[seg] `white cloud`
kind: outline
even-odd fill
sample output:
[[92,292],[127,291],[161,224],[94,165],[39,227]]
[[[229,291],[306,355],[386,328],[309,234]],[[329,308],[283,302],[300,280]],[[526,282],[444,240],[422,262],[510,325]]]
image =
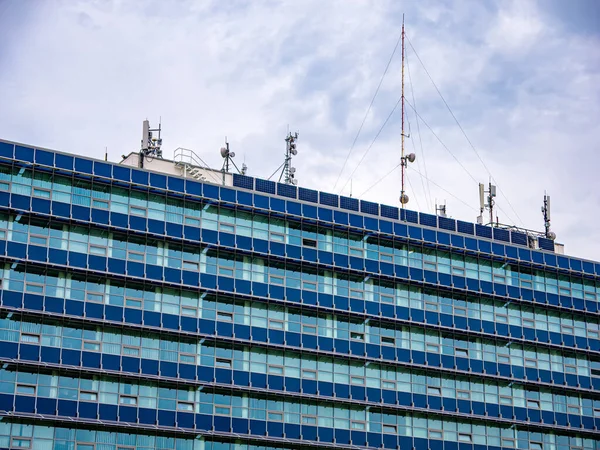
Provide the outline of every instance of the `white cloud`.
[[[0,45],[0,137],[101,158],[106,145],[112,160],[139,146],[140,122],[147,117],[155,124],[162,115],[166,155],[177,146],[191,147],[216,166],[220,164],[218,152],[226,135],[239,158],[245,158],[252,176],[268,177],[281,162],[287,128],[300,131],[299,154],[295,160],[301,185],[331,191],[399,33],[402,12],[406,13],[407,35],[515,211],[502,196],[498,201],[500,219],[541,230],[540,202],[545,188],[553,197],[553,227],[569,253],[593,259],[600,259],[600,229],[585,225],[600,220],[599,182],[596,173],[600,159],[594,152],[600,133],[596,118],[600,116],[600,48],[597,36],[566,33],[556,18],[541,13],[535,2],[434,2],[278,0],[221,2],[61,1],[45,3],[9,2],[0,18],[0,29],[12,37]],[[418,153],[415,168],[428,174],[443,190],[430,183],[431,201],[422,188],[427,186],[411,168],[409,172],[411,208],[431,211],[433,201],[446,199],[451,216],[473,222],[478,204],[477,185],[421,122],[421,147],[414,113],[406,107],[412,135],[406,149]],[[486,182],[489,176],[446,109],[407,42],[412,84],[419,113],[477,181]],[[400,161],[400,128],[398,110],[352,178],[353,194],[360,195]],[[339,184],[343,186],[400,95],[400,64],[398,51]],[[365,194],[366,199],[397,205],[400,174],[399,169]],[[406,98],[412,103],[412,90],[407,84]]]

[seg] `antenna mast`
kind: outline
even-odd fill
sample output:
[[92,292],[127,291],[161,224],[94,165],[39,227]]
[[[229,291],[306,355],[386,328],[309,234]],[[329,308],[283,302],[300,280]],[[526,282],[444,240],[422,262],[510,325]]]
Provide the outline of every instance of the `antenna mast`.
[[285,159],[283,164],[283,168],[279,178],[279,182],[281,182],[282,176],[285,184],[297,185],[298,181],[295,177],[296,168],[291,166],[292,155],[293,156],[297,155],[296,141],[298,137],[298,132],[294,133],[294,135],[290,131],[285,139],[286,143],[286,148]]
[[416,157],[414,153],[405,156],[404,142],[405,138],[410,136],[405,134],[404,128],[405,116],[405,104],[404,87],[405,81],[404,72],[405,50],[405,39],[404,18],[403,14],[401,40],[402,50],[401,89],[401,190],[400,197],[401,209],[409,201],[409,197],[405,192],[405,170],[408,163],[409,162],[413,163]]
[[543,204],[541,210],[544,217],[545,237],[552,240],[556,240],[556,234],[550,230],[551,223],[550,206],[550,196],[545,193],[544,195]]

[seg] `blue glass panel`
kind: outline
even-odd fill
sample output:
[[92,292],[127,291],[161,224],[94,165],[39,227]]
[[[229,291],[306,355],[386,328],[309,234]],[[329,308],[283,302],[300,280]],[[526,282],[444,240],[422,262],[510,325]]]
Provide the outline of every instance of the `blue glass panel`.
[[355,198],[351,198],[342,196],[340,196],[340,208],[353,211],[359,211],[359,200]]
[[471,235],[474,235],[474,224],[458,220],[456,222],[458,232]]
[[23,161],[32,162],[34,162],[34,150],[33,148],[16,145],[15,148],[15,159]]
[[437,226],[437,218],[435,215],[424,213],[419,213],[419,222],[422,226],[423,225],[436,228]]

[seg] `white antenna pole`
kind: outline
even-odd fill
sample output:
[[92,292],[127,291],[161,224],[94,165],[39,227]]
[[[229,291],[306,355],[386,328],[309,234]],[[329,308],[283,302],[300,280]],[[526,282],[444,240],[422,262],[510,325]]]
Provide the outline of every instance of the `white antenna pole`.
[[405,155],[404,141],[406,137],[410,136],[405,134],[404,126],[405,120],[405,100],[404,91],[405,79],[404,72],[405,50],[405,39],[404,16],[403,14],[401,39],[402,51],[401,89],[401,189],[400,198],[401,208],[403,209],[405,204],[409,202],[409,197],[405,191],[405,172],[408,162],[414,162],[416,157],[414,153],[410,153],[409,155]]

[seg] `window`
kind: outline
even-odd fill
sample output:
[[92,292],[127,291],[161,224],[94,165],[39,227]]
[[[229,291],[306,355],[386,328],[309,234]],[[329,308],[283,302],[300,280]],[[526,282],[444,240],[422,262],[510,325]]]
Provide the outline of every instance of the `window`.
[[456,348],[455,351],[455,356],[458,357],[467,358],[469,357],[468,350],[466,349],[460,348]]
[[471,396],[470,393],[471,395],[470,391],[464,390],[458,390],[457,388],[456,393],[456,397],[457,399],[466,400],[470,400]]
[[472,442],[472,435],[468,433],[458,433],[458,438],[459,442]]
[[317,420],[316,416],[308,415],[302,415],[302,419],[301,420],[302,424],[312,425],[316,425],[317,424]]
[[513,398],[510,396],[502,396],[502,394],[499,398],[500,404],[503,405],[512,406],[513,404]]
[[199,271],[199,263],[194,261],[183,261],[183,269],[186,270],[195,271]]
[[437,396],[441,396],[441,389],[438,387],[428,386],[427,389],[427,393],[428,395]]
[[10,183],[2,181],[1,183],[0,181],[0,190],[5,191],[10,191]]
[[36,392],[36,386],[32,385],[22,384],[17,384],[16,387],[16,394],[21,395],[28,395],[35,396]]
[[317,380],[317,373],[315,370],[309,369],[302,369],[302,373],[301,374],[302,378],[307,379]]
[[394,304],[395,302],[395,300],[393,296],[392,295],[384,294],[380,294],[380,301],[383,303]]
[[26,282],[25,285],[25,292],[30,293],[39,294],[43,294],[44,292],[44,285],[39,283],[30,282]]
[[136,396],[126,395],[121,394],[119,397],[119,404],[124,405],[130,405],[134,406],[137,405],[138,400]]
[[216,358],[215,364],[217,368],[226,368],[228,369],[232,367],[232,363],[231,359],[225,358]]
[[180,353],[179,356],[179,361],[182,363],[188,364],[192,364],[192,365],[196,364],[196,355],[194,354]]
[[272,232],[270,234],[270,240],[271,240],[275,242],[285,242],[285,235],[280,233]]
[[581,413],[581,409],[579,405],[567,405],[567,412],[570,414],[580,415]]
[[562,325],[562,333],[565,334],[573,335],[574,333],[574,328],[571,326],[566,325]]
[[220,405],[216,405],[214,406],[215,414],[218,415],[223,415],[230,416],[231,414],[231,407],[229,406]]
[[138,207],[134,206],[130,206],[130,212],[132,215],[143,216],[141,217],[146,217],[147,212],[146,208]]
[[144,263],[145,254],[142,252],[140,252],[132,250],[128,250],[127,253],[127,258],[129,261],[140,262]]
[[283,285],[285,281],[284,277],[275,275],[270,275],[269,278],[269,282],[272,284],[279,285]]
[[501,438],[501,447],[514,448],[515,448],[515,440],[510,438],[503,438],[505,437]]
[[31,235],[30,234],[29,239],[30,244],[34,245],[43,246],[45,247],[48,246],[48,238],[45,236]]
[[363,421],[353,421],[355,420],[351,421],[351,429],[358,430],[365,430],[366,428],[366,423]]
[[269,319],[269,328],[274,329],[283,330],[284,328],[284,323],[282,320],[274,319]]
[[302,328],[302,332],[308,334],[316,334],[317,332],[317,327],[312,325],[304,325],[303,323]]
[[455,307],[454,310],[454,314],[458,316],[466,317],[467,315],[467,309],[462,307]]
[[351,332],[350,335],[351,340],[364,341],[364,335],[363,333],[355,332]]
[[220,222],[219,225],[219,231],[229,233],[235,234],[235,225]]
[[600,417],[600,408],[594,408],[593,413],[594,417]]
[[48,190],[35,187],[33,189],[33,196],[36,197],[48,199],[50,199],[51,196],[51,192]]
[[279,412],[270,412],[269,410],[268,415],[268,420],[271,421],[275,421],[282,422],[283,420],[283,414]]
[[95,255],[102,256],[106,256],[107,252],[106,248],[107,247],[90,244],[89,249],[90,254]]
[[386,337],[382,336],[381,339],[381,343],[384,345],[389,345],[394,346],[395,344],[395,338],[390,337]]
[[529,447],[530,450],[543,450],[543,444],[540,442],[530,442]]
[[577,372],[577,367],[574,365],[565,364],[565,373],[574,374],[578,373]]
[[100,351],[101,345],[99,342],[91,341],[83,341],[83,347],[82,345],[83,350],[93,351],[98,352]]
[[431,430],[430,428],[429,433],[429,438],[431,439],[435,439],[439,440],[443,439],[443,432],[440,430]]
[[317,244],[317,241],[313,239],[303,238],[302,243],[305,246],[312,247],[316,248]]
[[92,302],[100,303],[104,303],[104,295],[103,293],[93,292],[86,292],[86,300]]
[[537,368],[537,360],[531,359],[526,358],[524,361],[525,367],[530,368]]
[[533,320],[529,319],[523,319],[522,322],[523,327],[530,328],[535,328],[535,323]]
[[395,390],[396,390],[396,382],[394,381],[382,380],[381,383],[382,389]]
[[510,357],[505,355],[497,355],[497,357],[498,363],[505,364],[510,364]]
[[495,313],[495,321],[498,323],[507,324],[508,322],[508,316],[504,314]]
[[35,344],[39,344],[40,340],[40,338],[39,334],[27,333],[23,333],[22,332],[20,341],[24,343]]
[[437,353],[441,352],[440,351],[440,346],[437,344],[426,343],[426,352]]
[[397,425],[383,424],[382,429],[383,433],[390,434],[396,434],[397,430]]
[[194,412],[195,408],[194,409],[194,404],[193,402],[179,401],[177,403],[177,410],[180,411]]
[[182,306],[181,309],[181,313],[182,315],[194,317],[198,317],[198,308],[189,306]]
[[364,385],[365,383],[365,378],[360,376],[351,376],[350,378],[351,384],[358,385]]
[[302,284],[302,289],[307,290],[317,291],[317,283],[308,281],[303,281]]
[[24,437],[12,437],[11,439],[11,443],[10,448],[16,448],[27,449],[31,448],[32,444],[32,438]]
[[540,403],[538,400],[528,399],[527,400],[526,404],[527,408],[536,409],[540,409]]
[[127,356],[139,357],[140,353],[140,349],[139,347],[129,346],[123,345],[122,355]]
[[125,298],[125,306],[136,308],[141,308],[142,306],[142,300],[140,299],[135,298],[131,298],[127,297],[129,298]]
[[284,373],[284,368],[283,366],[273,365],[268,365],[267,370],[269,374],[279,375],[283,375]]
[[217,320],[219,320],[228,322],[232,322],[233,320],[233,314],[220,311],[218,311],[217,314]]
[[109,205],[108,201],[104,200],[96,199],[92,199],[92,203],[91,204],[92,208],[108,209]]
[[96,392],[86,391],[81,391],[79,395],[79,399],[82,401],[87,401],[96,402],[98,398],[98,394]]
[[95,444],[92,443],[78,442],[76,444],[76,449],[79,450],[95,450]]

